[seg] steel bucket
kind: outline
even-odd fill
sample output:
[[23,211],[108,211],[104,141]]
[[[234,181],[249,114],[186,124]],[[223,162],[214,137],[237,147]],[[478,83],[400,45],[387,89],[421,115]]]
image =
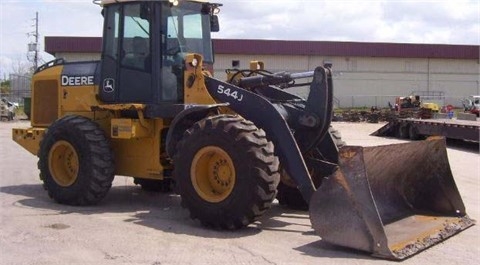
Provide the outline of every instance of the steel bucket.
[[339,170],[324,180],[321,186],[314,194],[310,202],[310,216],[313,229],[321,236],[323,241],[333,244],[369,252],[378,257],[396,260],[403,259],[421,251],[473,225],[475,221],[469,218],[451,172],[447,156],[445,138],[435,137],[428,140],[402,144],[368,147],[345,146],[340,150]]

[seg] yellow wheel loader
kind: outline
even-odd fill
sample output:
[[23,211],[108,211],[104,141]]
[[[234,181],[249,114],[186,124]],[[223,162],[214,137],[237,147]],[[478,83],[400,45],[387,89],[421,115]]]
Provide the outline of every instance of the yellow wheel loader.
[[[449,167],[444,140],[440,139],[391,146],[363,147],[344,146],[336,132],[331,129],[333,87],[331,67],[320,66],[311,71],[299,73],[273,73],[265,70],[262,62],[253,62],[249,70],[228,69],[228,81],[216,80],[208,70],[213,68],[214,58],[210,32],[219,31],[218,12],[221,5],[202,1],[161,1],[103,0],[95,2],[101,5],[104,18],[103,46],[101,60],[97,62],[67,62],[57,59],[38,68],[32,78],[31,127],[26,129],[13,129],[13,140],[39,158],[40,177],[50,197],[59,203],[71,205],[88,205],[97,203],[107,195],[115,175],[132,176],[144,189],[167,190],[173,185],[182,198],[182,205],[190,211],[192,217],[209,227],[225,229],[240,229],[260,218],[277,196],[282,203],[293,206],[301,200],[308,204],[313,228],[327,242],[369,252],[376,256],[391,259],[403,259],[475,224],[467,215]],[[307,99],[288,92],[288,88],[305,85],[310,89]]]

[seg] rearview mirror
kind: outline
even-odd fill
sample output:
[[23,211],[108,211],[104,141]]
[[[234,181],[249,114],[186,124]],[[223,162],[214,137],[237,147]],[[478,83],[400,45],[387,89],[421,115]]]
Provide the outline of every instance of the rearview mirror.
[[211,15],[210,18],[210,24],[211,32],[219,32],[220,29],[218,16],[216,15]]

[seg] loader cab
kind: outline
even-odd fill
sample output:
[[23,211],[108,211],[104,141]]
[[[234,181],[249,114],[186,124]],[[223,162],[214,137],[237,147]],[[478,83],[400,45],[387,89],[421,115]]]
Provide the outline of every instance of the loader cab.
[[183,82],[184,58],[189,53],[197,53],[202,55],[206,64],[213,64],[213,55],[210,31],[218,31],[218,19],[213,13],[218,5],[209,3],[189,1],[105,1],[102,13],[104,17],[104,27],[102,57],[99,90],[100,100],[106,103],[139,103],[150,104],[179,103],[183,102]]

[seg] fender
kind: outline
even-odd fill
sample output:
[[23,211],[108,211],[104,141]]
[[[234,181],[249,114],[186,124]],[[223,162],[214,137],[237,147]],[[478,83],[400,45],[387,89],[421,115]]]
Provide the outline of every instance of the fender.
[[230,104],[226,103],[221,103],[223,104],[201,105],[188,105],[186,109],[177,114],[173,120],[168,131],[166,139],[166,151],[169,157],[173,157],[175,151],[176,145],[182,137],[184,132],[188,129],[195,123],[200,120],[206,117],[211,111],[215,111],[218,107],[227,106]]

